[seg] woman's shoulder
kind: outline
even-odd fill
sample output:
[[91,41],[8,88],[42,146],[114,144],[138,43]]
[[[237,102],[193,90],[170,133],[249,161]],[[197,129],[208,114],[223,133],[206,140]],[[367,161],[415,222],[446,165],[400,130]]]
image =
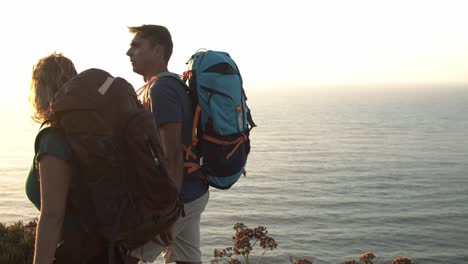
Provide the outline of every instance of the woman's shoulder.
[[36,149],[36,159],[41,155],[46,154],[53,155],[61,159],[66,160],[70,160],[71,156],[71,149],[64,136],[57,128],[50,127],[46,128],[39,133],[36,139],[35,147]]

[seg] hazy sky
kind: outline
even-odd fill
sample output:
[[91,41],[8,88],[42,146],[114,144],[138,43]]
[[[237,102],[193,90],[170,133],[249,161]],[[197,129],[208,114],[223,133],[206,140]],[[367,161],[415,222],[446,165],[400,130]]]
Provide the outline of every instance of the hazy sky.
[[4,91],[8,90],[12,93],[26,94],[32,65],[36,60],[52,51],[62,52],[73,60],[79,71],[92,67],[102,68],[114,75],[124,77],[138,88],[142,83],[141,78],[132,72],[128,58],[125,54],[132,36],[126,27],[144,24],[159,24],[167,26],[173,35],[174,53],[169,66],[170,70],[181,73],[185,70],[185,62],[191,54],[200,48],[228,51],[238,63],[246,84],[253,89],[275,86],[303,86],[329,84],[392,83],[468,83],[468,1],[437,1],[396,0],[386,1],[371,0],[275,1],[177,1],[102,0],[58,1],[24,1],[18,0],[1,3],[0,16],[2,58],[0,64]]

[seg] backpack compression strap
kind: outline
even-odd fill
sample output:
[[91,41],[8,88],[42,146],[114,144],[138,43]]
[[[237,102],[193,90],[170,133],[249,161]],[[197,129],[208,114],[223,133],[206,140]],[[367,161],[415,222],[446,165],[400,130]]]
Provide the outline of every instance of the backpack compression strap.
[[192,126],[192,141],[190,145],[186,147],[183,143],[183,148],[185,152],[185,158],[184,167],[187,168],[189,174],[201,168],[199,163],[193,162],[188,162],[189,158],[191,158],[195,160],[199,160],[198,159],[197,155],[191,150],[194,148],[198,145],[198,138],[196,134],[196,132],[200,116],[200,114],[201,110],[200,105],[197,105],[194,115]]
[[208,141],[209,141],[218,145],[235,145],[231,152],[227,154],[226,159],[226,160],[230,158],[239,147],[240,145],[246,141],[247,141],[247,136],[244,134],[243,134],[235,140],[233,141],[224,141],[205,135],[203,135],[203,138]]

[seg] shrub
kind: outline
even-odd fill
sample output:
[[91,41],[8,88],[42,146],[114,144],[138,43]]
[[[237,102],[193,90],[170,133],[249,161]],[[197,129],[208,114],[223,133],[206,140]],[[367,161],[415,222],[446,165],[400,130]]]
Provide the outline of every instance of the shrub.
[[25,225],[20,221],[8,226],[0,222],[0,263],[4,264],[8,263],[23,264],[31,264],[33,259],[34,251],[35,236],[37,223],[37,218]]
[[[233,240],[233,247],[228,247],[222,250],[216,249],[214,251],[214,257],[211,261],[212,264],[219,264],[223,263],[230,264],[242,264],[240,257],[241,255],[245,264],[260,263],[267,250],[272,250],[278,247],[274,239],[269,236],[268,233],[267,228],[263,226],[259,226],[253,229],[248,228],[247,226],[241,223],[236,223],[233,228],[235,232],[232,238]],[[342,264],[374,264],[374,259],[376,259],[376,255],[370,251],[359,255],[359,261],[352,259],[345,260]],[[255,246],[259,242],[259,247],[263,249],[263,251],[259,257],[257,257],[255,262],[251,262],[250,255]],[[414,264],[408,257],[397,257],[392,260],[391,264]],[[290,264],[314,264],[311,260],[304,258],[294,259],[290,256]]]

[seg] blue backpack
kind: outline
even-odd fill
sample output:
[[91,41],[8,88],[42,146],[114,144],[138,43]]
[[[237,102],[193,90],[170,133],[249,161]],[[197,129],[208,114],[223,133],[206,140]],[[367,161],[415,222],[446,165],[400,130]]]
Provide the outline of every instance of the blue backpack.
[[[244,91],[241,75],[237,66],[228,53],[210,50],[205,51],[199,51],[192,55],[188,62],[188,71],[184,73],[183,78],[188,84],[194,107],[194,115],[192,139],[192,145],[185,147],[186,161],[183,165],[190,171],[201,169],[209,185],[219,189],[228,189],[239,179],[241,174],[246,174],[245,167],[250,149],[250,130],[256,126],[252,119],[250,110],[246,103],[247,98]],[[191,163],[188,158],[198,156],[199,164]]]

